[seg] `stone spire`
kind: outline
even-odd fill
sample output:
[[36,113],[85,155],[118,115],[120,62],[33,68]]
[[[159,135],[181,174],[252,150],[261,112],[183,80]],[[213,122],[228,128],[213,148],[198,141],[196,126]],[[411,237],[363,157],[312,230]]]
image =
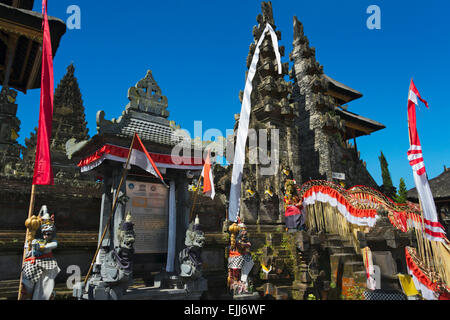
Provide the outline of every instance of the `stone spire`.
[[52,151],[61,153],[65,155],[65,148],[66,142],[73,137],[79,141],[89,139],[87,124],[85,120],[85,110],[80,89],[78,83],[77,79],[74,75],[75,69],[72,63],[67,69],[67,72],[60,82],[55,91],[54,100],[54,107],[52,131],[51,145]]
[[[349,186],[360,184],[376,187],[376,183],[367,171],[363,162],[355,156],[354,149],[349,147],[348,143],[344,140],[345,132],[345,123],[338,114],[341,103],[329,94],[330,82],[338,83],[323,73],[323,66],[316,60],[314,47],[310,47],[308,39],[304,33],[303,24],[294,16],[293,23],[294,30],[293,49],[289,59],[293,62],[293,67],[290,71],[290,77],[293,81],[292,98],[300,115],[294,119],[298,132],[301,174],[305,180],[318,179],[333,181],[333,172],[346,174],[345,184]],[[345,86],[346,91],[351,89]]]
[[[247,154],[246,164],[244,168],[244,180],[242,194],[241,216],[248,224],[259,223],[281,223],[283,214],[283,187],[286,176],[282,171],[293,173],[290,168],[299,168],[296,164],[298,156],[294,146],[296,142],[296,131],[292,129],[292,121],[295,116],[294,106],[290,102],[291,84],[283,79],[288,73],[290,63],[282,63],[282,73],[278,74],[278,66],[269,31],[260,47],[260,55],[256,73],[252,83],[253,89],[251,96],[251,103],[252,107],[249,128],[249,141],[258,141],[257,151],[262,150],[270,160],[264,159],[264,155],[256,154]],[[258,42],[267,24],[271,24],[280,42],[282,33],[276,29],[271,2],[262,2],[262,13],[257,16],[258,25],[253,28],[254,41],[250,46],[247,61],[247,68],[249,68]],[[279,148],[271,150],[276,141],[271,141],[277,136],[272,134],[278,132]],[[261,129],[266,130],[267,138],[259,135]],[[284,57],[284,46],[279,47],[280,56]],[[242,104],[243,91],[240,91],[240,99]],[[293,174],[299,179],[299,170]],[[264,143],[268,146],[263,151]]]
[[[85,120],[85,110],[80,89],[78,83],[77,79],[74,74],[75,68],[73,64],[67,66],[67,72],[61,80],[55,91],[54,98],[53,120],[52,124],[51,149],[52,165],[57,167],[61,165],[65,167],[72,165],[66,155],[66,143],[69,139],[74,138],[80,141],[89,139],[87,124]],[[26,148],[23,159],[28,167],[33,168],[35,159],[35,153],[37,138],[36,132],[32,132],[29,138],[25,139]],[[57,169],[54,173],[57,174]]]

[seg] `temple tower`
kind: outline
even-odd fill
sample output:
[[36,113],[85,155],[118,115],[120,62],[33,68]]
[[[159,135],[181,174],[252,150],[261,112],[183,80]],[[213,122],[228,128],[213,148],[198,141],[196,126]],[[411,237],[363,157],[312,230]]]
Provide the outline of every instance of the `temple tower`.
[[[52,132],[50,144],[52,165],[56,176],[68,174],[68,171],[78,171],[72,161],[67,158],[66,151],[66,144],[69,139],[74,138],[78,141],[81,141],[89,139],[87,124],[85,120],[85,109],[83,103],[82,96],[77,79],[74,74],[75,68],[73,64],[67,67],[67,72],[61,80],[55,91],[54,98],[54,105],[52,127]],[[23,159],[28,171],[33,171],[35,158],[35,154],[37,139],[37,133],[35,129],[35,132],[31,133],[30,138],[25,138],[26,150],[25,148]]]
[[[346,104],[353,100],[360,98],[362,94],[324,74],[323,67],[316,60],[314,47],[310,47],[308,39],[305,35],[302,23],[294,16],[294,31],[293,50],[290,56],[293,66],[290,72],[290,77],[293,81],[293,87],[292,98],[295,102],[298,113],[295,122],[298,132],[298,149],[300,153],[300,165],[303,182],[313,179],[320,179],[344,183],[347,188],[357,184],[361,184],[377,188],[377,184],[366,169],[366,164],[360,158],[356,146],[356,138],[386,128],[382,124],[348,111]],[[347,142],[353,138],[353,145]]]
[[[290,176],[300,180],[299,161],[299,155],[295,144],[297,140],[297,133],[292,126],[295,115],[294,105],[290,103],[291,84],[283,79],[288,73],[289,63],[282,63],[282,73],[278,74],[278,67],[271,37],[267,34],[260,48],[260,56],[255,77],[252,82],[253,88],[251,99],[252,108],[250,118],[248,143],[250,147],[257,141],[257,149],[247,149],[246,163],[244,170],[243,187],[241,193],[241,216],[247,224],[261,223],[266,224],[281,223],[283,214],[283,187],[285,179]],[[262,2],[262,13],[257,16],[258,25],[253,28],[254,41],[250,46],[247,61],[247,68],[249,68],[258,42],[267,23],[271,25],[277,36],[277,41],[281,40],[281,32],[276,30],[272,10],[272,2]],[[284,57],[284,46],[279,47],[280,56]],[[239,96],[242,103],[243,91]]]

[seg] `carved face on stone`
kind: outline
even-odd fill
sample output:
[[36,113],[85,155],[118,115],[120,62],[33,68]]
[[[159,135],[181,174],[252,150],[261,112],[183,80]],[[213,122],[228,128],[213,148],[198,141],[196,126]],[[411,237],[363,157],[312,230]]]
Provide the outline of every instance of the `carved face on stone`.
[[132,249],[135,241],[135,235],[133,231],[125,231],[122,237],[121,243],[121,247],[124,248],[128,249]]
[[119,234],[120,246],[122,248],[128,249],[132,249],[135,241],[135,237],[134,226],[132,222],[131,224],[131,218],[128,218],[131,216],[127,216],[127,220],[123,222],[123,223],[120,228]]

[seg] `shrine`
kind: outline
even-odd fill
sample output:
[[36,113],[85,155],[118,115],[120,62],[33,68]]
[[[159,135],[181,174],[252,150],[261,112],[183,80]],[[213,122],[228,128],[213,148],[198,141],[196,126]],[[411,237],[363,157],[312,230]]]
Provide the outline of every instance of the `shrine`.
[[[192,222],[189,205],[190,197],[188,186],[193,176],[198,176],[203,167],[203,159],[184,159],[179,163],[174,162],[171,152],[174,145],[180,142],[183,137],[177,136],[176,127],[173,121],[169,121],[168,102],[149,69],[145,77],[128,90],[129,102],[119,119],[106,120],[104,111],[100,110],[97,114],[97,134],[89,140],[79,141],[72,139],[67,142],[68,158],[80,159],[78,165],[82,172],[94,171],[97,178],[103,180],[103,191],[101,204],[99,238],[102,242],[98,244],[101,249],[99,253],[85,292],[79,291],[79,298],[85,297],[91,299],[117,299],[122,297],[132,279],[130,274],[120,291],[114,287],[125,280],[118,278],[110,279],[105,269],[108,255],[124,245],[120,239],[119,230],[128,213],[134,226],[133,247],[133,263],[132,274],[144,277],[148,282],[153,281],[157,287],[165,288],[166,284],[178,274],[178,254],[184,247],[184,237],[188,224]],[[164,175],[164,182],[160,181],[131,160],[131,167],[124,176],[124,165],[127,161],[127,156],[135,134],[140,137],[159,171]],[[107,237],[102,237],[103,231],[109,222]],[[111,272],[118,272],[110,266]],[[117,207],[114,203],[118,199]]]

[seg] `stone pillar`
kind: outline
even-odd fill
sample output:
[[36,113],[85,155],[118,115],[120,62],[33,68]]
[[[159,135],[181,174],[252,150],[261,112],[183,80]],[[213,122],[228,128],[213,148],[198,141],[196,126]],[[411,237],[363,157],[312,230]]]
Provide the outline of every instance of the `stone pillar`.
[[175,181],[171,179],[170,183],[169,200],[169,219],[168,242],[168,248],[166,268],[166,272],[170,273],[174,271],[174,267],[176,255],[176,242],[177,230],[176,226],[177,222],[176,211],[176,192]]

